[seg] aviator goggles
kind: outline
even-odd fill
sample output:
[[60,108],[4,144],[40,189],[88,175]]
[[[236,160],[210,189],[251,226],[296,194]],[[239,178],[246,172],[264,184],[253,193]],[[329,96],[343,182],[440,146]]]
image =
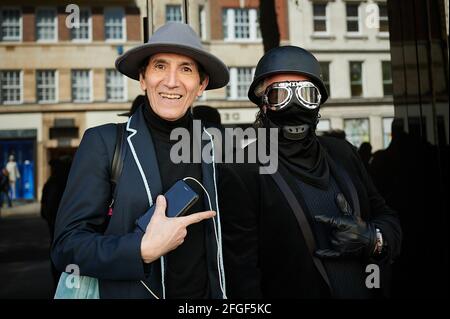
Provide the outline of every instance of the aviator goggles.
[[321,96],[320,91],[316,85],[308,81],[286,81],[282,82],[277,82],[272,84],[267,87],[262,97],[264,105],[273,111],[277,111],[281,110],[291,103],[291,99],[295,96],[302,106],[303,106],[307,109],[312,110],[316,109],[320,106]]

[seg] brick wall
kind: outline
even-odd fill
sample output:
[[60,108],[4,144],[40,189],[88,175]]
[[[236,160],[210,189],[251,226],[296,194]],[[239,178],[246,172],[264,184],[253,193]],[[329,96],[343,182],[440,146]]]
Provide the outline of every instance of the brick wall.
[[127,41],[142,41],[141,34],[142,26],[140,18],[140,13],[139,8],[135,7],[125,7],[126,21]]
[[62,6],[57,8],[57,12],[58,30],[58,37],[59,41],[69,41],[71,38],[70,29],[66,27],[66,19],[69,13],[65,13],[65,7],[62,7]]
[[33,7],[24,7],[22,8],[23,30],[22,28],[23,40],[25,42],[31,42],[36,40],[35,35],[35,8]]
[[105,37],[104,32],[104,23],[103,8],[99,7],[95,7],[93,8],[92,9],[92,16],[93,36],[93,41],[104,41]]

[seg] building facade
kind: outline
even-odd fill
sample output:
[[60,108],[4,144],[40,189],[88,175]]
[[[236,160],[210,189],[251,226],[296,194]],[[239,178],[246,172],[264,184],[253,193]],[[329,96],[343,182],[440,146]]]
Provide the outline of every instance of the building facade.
[[[135,97],[141,93],[138,83],[123,76],[114,69],[114,60],[126,50],[143,42],[144,36],[143,18],[147,16],[149,33],[167,21],[184,21],[186,13],[188,22],[200,35],[206,48],[221,58],[230,69],[230,84],[225,88],[206,92],[195,104],[207,104],[219,109],[224,125],[248,125],[254,121],[257,108],[247,100],[247,89],[251,82],[256,64],[263,52],[258,16],[259,0],[191,0],[186,11],[181,0],[147,1],[77,1],[75,6],[63,1],[37,1],[33,3],[4,0],[0,6],[0,165],[4,165],[9,154],[14,154],[24,177],[17,185],[18,197],[28,199],[38,199],[49,172],[48,160],[65,155],[73,155],[85,130],[90,127],[110,122],[123,122],[126,118],[116,115],[127,110]],[[301,0],[297,1],[275,0],[281,45],[298,45],[312,51],[322,64],[323,76],[332,97],[322,109],[319,130],[343,129],[347,134],[347,138],[357,146],[364,141],[370,141],[374,150],[386,147],[390,137],[390,125],[393,115],[389,44],[385,1],[361,1],[347,0],[319,1]]]

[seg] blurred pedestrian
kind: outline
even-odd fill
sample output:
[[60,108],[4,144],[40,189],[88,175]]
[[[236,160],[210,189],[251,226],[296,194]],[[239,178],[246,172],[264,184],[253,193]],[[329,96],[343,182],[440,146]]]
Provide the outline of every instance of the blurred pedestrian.
[[11,194],[11,198],[12,200],[16,199],[16,181],[21,177],[15,160],[14,155],[9,155],[9,160],[6,166],[9,176],[9,182]]
[[1,169],[0,180],[0,211],[3,206],[4,196],[6,196],[8,203],[8,207],[12,207],[12,204],[11,199],[9,193],[9,176],[8,172],[6,168]]

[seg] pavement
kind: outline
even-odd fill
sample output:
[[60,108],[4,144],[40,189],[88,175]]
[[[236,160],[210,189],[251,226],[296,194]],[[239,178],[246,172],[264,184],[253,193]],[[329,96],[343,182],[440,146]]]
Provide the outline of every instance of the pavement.
[[47,224],[40,216],[40,202],[14,202],[12,208],[8,208],[2,207],[0,215],[0,299],[51,299],[53,296],[54,285],[51,273],[51,266],[49,256],[50,238]]

